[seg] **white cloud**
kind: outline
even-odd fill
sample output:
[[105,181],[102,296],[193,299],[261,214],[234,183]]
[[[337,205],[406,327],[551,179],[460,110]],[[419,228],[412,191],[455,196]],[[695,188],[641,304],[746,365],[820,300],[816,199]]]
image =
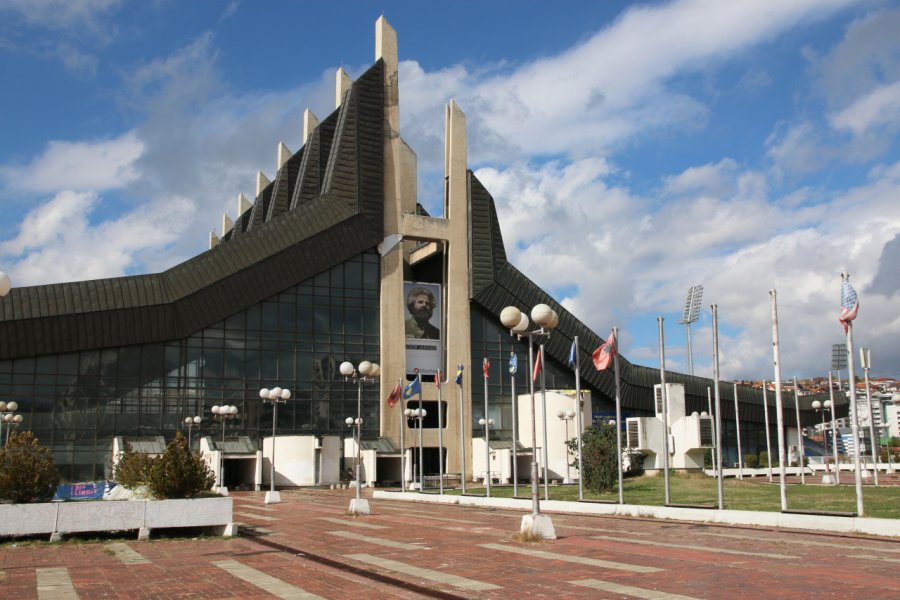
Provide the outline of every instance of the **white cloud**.
[[123,187],[133,182],[138,176],[134,163],[142,156],[145,145],[133,130],[114,139],[84,142],[50,141],[43,153],[26,166],[0,168],[0,176],[5,187],[32,192],[54,192],[65,189],[80,191],[91,190],[105,190]]
[[876,128],[885,128],[893,132],[900,124],[900,80],[891,84],[877,87],[868,93],[858,98],[844,109],[831,115],[831,125],[837,129],[847,129],[857,136],[862,135]]
[[81,32],[86,28],[95,33],[99,28],[98,21],[121,5],[121,0],[0,0],[0,14],[5,13],[9,16],[19,17],[27,26],[58,30],[66,30]]

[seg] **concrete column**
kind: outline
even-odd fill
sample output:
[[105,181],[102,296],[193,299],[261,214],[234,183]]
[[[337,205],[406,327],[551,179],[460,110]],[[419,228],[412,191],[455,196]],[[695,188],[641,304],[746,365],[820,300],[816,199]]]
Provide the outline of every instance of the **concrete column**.
[[309,109],[305,109],[303,115],[303,144],[305,144],[309,139],[314,129],[318,126],[319,122],[318,118]]
[[263,173],[262,171],[258,171],[256,179],[256,197],[258,197],[261,193],[271,182]]
[[343,97],[352,85],[352,80],[343,68],[341,66],[336,73],[335,107],[338,108],[341,106]]
[[276,171],[280,170],[281,168],[288,160],[292,155],[292,153],[283,142],[280,142],[277,148]]

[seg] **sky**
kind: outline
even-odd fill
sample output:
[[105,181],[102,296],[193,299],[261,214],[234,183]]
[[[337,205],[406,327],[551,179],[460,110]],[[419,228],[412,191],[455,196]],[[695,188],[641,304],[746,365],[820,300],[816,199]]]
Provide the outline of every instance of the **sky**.
[[900,2],[885,0],[679,0],[663,2],[419,1],[251,1],[0,0],[0,205],[0,268],[21,286],[159,272],[206,250],[210,229],[220,233],[223,211],[233,218],[239,191],[252,198],[258,169],[273,179],[279,141],[298,151],[306,107],[322,119],[333,110],[336,68],[357,77],[374,62],[374,23],[382,13],[399,34],[401,134],[418,154],[418,200],[432,215],[441,216],[444,106],[453,98],[467,116],[469,164],[496,201],[508,259],[602,337],[616,325],[624,357],[652,368],[660,365],[658,317],[663,317],[666,369],[688,372],[686,328],[679,324],[687,291],[695,283],[705,287],[699,319],[691,328],[694,373],[713,375],[711,304],[717,304],[721,379],[773,379],[772,289],[776,290],[782,378],[828,376],[833,344],[847,342],[839,322],[841,271],[847,271],[861,301],[852,343],[871,348],[871,376],[900,376],[900,12]]

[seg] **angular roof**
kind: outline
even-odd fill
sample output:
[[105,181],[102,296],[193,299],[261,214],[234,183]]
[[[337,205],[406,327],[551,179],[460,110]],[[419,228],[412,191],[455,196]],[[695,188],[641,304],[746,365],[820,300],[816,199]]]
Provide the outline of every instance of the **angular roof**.
[[0,304],[0,359],[127,345],[184,338],[197,331],[377,245],[383,238],[383,63],[378,61],[350,87],[340,107],[313,130],[308,144],[283,164],[273,182],[260,192],[251,209],[236,218],[234,227],[215,247],[164,272],[153,274],[17,288]]

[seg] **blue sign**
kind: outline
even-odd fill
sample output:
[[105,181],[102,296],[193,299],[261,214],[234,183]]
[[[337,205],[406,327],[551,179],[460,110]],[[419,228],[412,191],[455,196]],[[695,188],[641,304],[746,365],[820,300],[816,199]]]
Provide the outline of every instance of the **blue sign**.
[[102,499],[105,493],[117,485],[115,482],[92,482],[88,483],[83,483],[63,484],[59,485],[53,499],[55,501],[82,500],[95,500]]

